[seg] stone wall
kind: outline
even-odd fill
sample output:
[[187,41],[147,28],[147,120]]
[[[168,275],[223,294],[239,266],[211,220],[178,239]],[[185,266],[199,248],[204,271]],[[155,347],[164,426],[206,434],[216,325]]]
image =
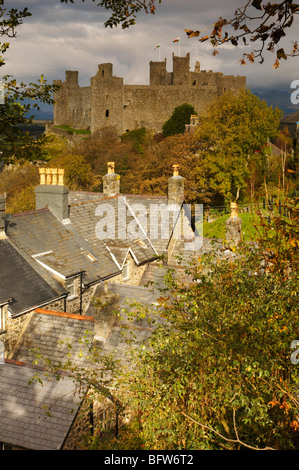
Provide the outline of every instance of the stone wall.
[[147,264],[142,264],[144,265],[137,266],[135,262],[130,254],[127,255],[126,261],[130,265],[128,266],[129,272],[129,277],[125,280],[123,274],[118,274],[120,275],[115,276],[109,280],[109,283],[119,283],[127,285],[138,286],[144,273],[147,266]]
[[64,82],[56,81],[62,88],[55,94],[54,119],[54,125],[68,124],[74,127],[90,128],[92,132],[108,127],[113,127],[119,135],[127,131],[143,127],[154,132],[160,132],[164,123],[171,115],[176,107],[186,102],[194,106],[196,112],[200,115],[209,104],[228,90],[234,93],[246,87],[246,77],[225,76],[221,73],[215,73],[211,71],[200,70],[200,64],[196,63],[194,71],[190,71],[190,53],[183,57],[173,57],[173,72],[168,72],[166,68],[166,61],[150,63],[150,85],[125,85],[122,78],[113,76],[112,64],[100,64],[96,75],[92,77],[90,87],[78,87],[78,72],[66,72],[66,78]]

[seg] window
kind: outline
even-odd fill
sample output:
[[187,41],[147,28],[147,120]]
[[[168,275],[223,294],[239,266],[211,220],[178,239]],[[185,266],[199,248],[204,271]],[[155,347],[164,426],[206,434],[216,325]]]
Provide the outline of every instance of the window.
[[65,285],[69,295],[68,294],[68,298],[71,298],[76,297],[76,291],[75,278],[70,279],[66,280],[66,284]]
[[97,260],[92,254],[88,253],[86,254],[88,255],[86,255],[88,259],[92,262],[95,262]]
[[107,108],[105,113],[106,117],[107,119],[109,116],[109,111]]
[[123,279],[124,280],[128,280],[130,276],[129,267],[129,263],[130,262],[126,261],[123,267],[122,273]]

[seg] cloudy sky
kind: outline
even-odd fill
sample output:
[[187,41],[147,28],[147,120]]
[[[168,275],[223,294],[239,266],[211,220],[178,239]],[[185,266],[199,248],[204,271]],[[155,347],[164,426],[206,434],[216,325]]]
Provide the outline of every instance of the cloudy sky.
[[[241,66],[239,60],[243,52],[251,51],[230,45],[220,49],[220,54],[212,57],[212,46],[207,43],[200,43],[196,38],[188,39],[183,29],[202,29],[210,25],[220,17],[229,18],[233,15],[236,7],[244,5],[247,0],[162,0],[162,4],[157,6],[156,15],[141,14],[137,20],[137,25],[123,31],[120,26],[114,29],[104,27],[104,22],[108,17],[108,13],[91,0],[75,0],[75,4],[61,4],[59,0],[5,0],[5,6],[10,9],[28,7],[32,14],[18,30],[17,38],[11,40],[11,47],[5,55],[6,63],[1,72],[12,75],[19,80],[36,81],[42,73],[50,83],[54,79],[65,79],[65,70],[79,70],[79,84],[84,86],[89,85],[91,76],[95,75],[99,63],[112,62],[114,75],[124,77],[125,84],[149,84],[149,60],[159,60],[159,50],[154,49],[157,44],[161,45],[160,53],[162,59],[166,58],[168,71],[172,70],[172,53],[179,54],[179,45],[171,43],[174,38],[181,37],[180,50],[181,57],[190,51],[191,57],[191,68],[198,59],[203,69],[223,72],[225,74],[246,75],[249,88],[262,87],[272,89],[290,89],[291,82],[299,78],[299,57],[284,61],[280,69],[276,70],[272,68],[275,56],[269,53],[263,65],[257,64]],[[288,50],[290,40],[295,40],[298,20],[291,29],[288,38]]]

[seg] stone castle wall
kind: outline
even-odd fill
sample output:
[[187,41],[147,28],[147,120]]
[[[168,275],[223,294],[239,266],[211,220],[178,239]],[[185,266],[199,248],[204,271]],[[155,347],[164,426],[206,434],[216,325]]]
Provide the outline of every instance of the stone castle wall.
[[186,102],[193,105],[199,116],[203,112],[207,105],[227,91],[235,93],[246,88],[246,78],[239,76],[225,76],[220,72],[200,71],[200,63],[196,63],[194,71],[190,71],[190,53],[183,57],[177,57],[173,55],[173,72],[168,72],[166,66],[166,59],[161,62],[150,62],[150,85],[125,85],[122,78],[113,76],[113,67],[111,63],[100,64],[96,75],[91,78],[91,83],[89,87],[78,87],[78,71],[66,71],[66,81],[54,81],[61,87],[55,95],[54,114],[54,125],[61,125],[66,124],[79,128],[89,128],[92,133],[106,127],[114,127],[119,135],[129,130],[145,127],[154,132],[160,132],[165,121],[169,118],[176,107]]

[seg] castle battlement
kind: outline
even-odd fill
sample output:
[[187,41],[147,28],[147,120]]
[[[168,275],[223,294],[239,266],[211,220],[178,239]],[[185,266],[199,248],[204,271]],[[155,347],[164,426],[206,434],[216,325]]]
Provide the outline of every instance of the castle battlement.
[[156,62],[152,60],[149,64],[149,85],[125,85],[122,77],[113,76],[113,64],[109,63],[99,64],[96,75],[90,78],[90,86],[82,87],[78,85],[78,71],[66,71],[65,81],[57,80],[53,83],[59,84],[60,88],[54,97],[54,125],[70,125],[76,128],[88,128],[93,132],[106,127],[114,127],[119,135],[129,130],[144,127],[155,132],[161,131],[163,125],[169,118],[176,107],[184,103],[192,104],[199,116],[210,103],[229,90],[234,93],[246,88],[246,78],[242,76],[226,76],[219,72],[201,70],[200,62],[196,62],[194,70],[190,70],[190,52],[183,57],[172,56],[172,72],[167,71],[167,60]]

